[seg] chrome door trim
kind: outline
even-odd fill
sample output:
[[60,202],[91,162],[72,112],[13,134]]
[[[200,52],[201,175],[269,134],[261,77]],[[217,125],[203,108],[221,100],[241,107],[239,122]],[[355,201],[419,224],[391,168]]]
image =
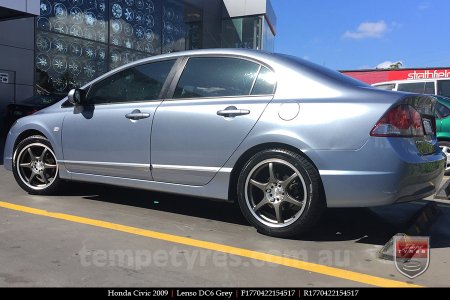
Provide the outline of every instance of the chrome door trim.
[[109,169],[114,169],[131,171],[146,172],[150,172],[150,165],[148,164],[125,163],[103,162],[81,161],[59,160],[57,164],[65,164],[65,166],[82,167],[95,167]]
[[211,172],[216,173],[218,172],[231,173],[232,169],[233,168],[208,167],[196,166],[176,165],[166,165],[152,164],[152,169],[173,170],[185,171],[202,172]]

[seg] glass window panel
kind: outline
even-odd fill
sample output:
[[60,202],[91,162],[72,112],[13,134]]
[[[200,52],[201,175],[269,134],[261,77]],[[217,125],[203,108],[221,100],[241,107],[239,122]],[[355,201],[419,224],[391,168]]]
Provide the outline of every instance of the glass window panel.
[[447,97],[450,97],[450,80],[438,80],[438,84],[439,94],[440,95]]
[[110,3],[110,43],[115,46],[148,53],[150,55],[161,54],[161,48],[161,0],[112,0]]
[[223,20],[222,25],[222,47],[229,48],[241,48],[256,49],[260,50],[262,42],[262,18],[259,16],[253,16],[251,17],[235,18],[231,19]]
[[174,64],[175,60],[163,61],[140,65],[135,67],[129,68],[112,75],[101,81],[93,85],[89,92],[88,101],[92,104],[112,103],[132,101],[137,101],[154,100],[158,99],[164,83],[170,71]]
[[53,33],[38,32],[36,36],[36,56],[35,60],[36,68],[36,87],[38,92],[49,93],[56,93],[67,92],[72,88],[81,86],[106,72],[107,70],[107,45],[94,42],[88,42],[85,40]]
[[107,13],[106,8],[107,0],[63,0],[59,1],[47,0],[41,0],[41,14],[36,20],[36,25],[38,30],[51,31],[56,33],[78,37],[101,42],[107,42]]
[[174,98],[214,97],[249,95],[254,79],[259,68],[258,64],[245,60],[230,58],[190,58],[176,88]]
[[167,0],[163,2],[162,23],[162,53],[167,53],[202,47],[201,46],[202,12],[197,8],[178,1]]
[[402,91],[422,94],[426,93],[430,94],[434,94],[434,83],[432,82],[428,83],[424,82],[417,82],[415,83],[403,83],[398,85],[398,91]]
[[142,52],[135,51],[128,49],[119,47],[115,47],[111,46],[109,55],[110,59],[110,70],[114,69],[120,66],[151,56],[147,54]]
[[252,95],[262,95],[273,94],[275,89],[276,81],[275,75],[272,71],[265,67],[262,67],[259,74],[252,91]]

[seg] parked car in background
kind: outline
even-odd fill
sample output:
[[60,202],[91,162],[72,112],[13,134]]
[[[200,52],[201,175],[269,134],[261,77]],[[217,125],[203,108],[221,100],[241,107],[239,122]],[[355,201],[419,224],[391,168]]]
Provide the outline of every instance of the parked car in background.
[[434,193],[442,180],[446,159],[437,145],[434,111],[436,99],[430,96],[379,90],[341,74],[292,56],[239,49],[214,49],[174,53],[151,57],[113,70],[79,89],[71,90],[67,98],[34,114],[18,120],[9,133],[5,145],[4,166],[12,171],[17,182],[24,190],[32,194],[54,194],[65,180],[86,181],[182,194],[238,202],[244,217],[262,233],[280,237],[296,236],[313,228],[326,207],[370,207],[420,199]]
[[439,78],[437,79],[425,79],[403,80],[391,81],[372,84],[372,86],[382,89],[387,90],[409,92],[421,94],[429,94],[450,97],[450,78]]
[[57,102],[67,96],[66,94],[39,94],[23,100],[16,103],[11,103],[7,105],[6,114],[4,120],[3,129],[5,133],[7,133],[12,124],[18,119],[22,117],[30,115]]
[[436,120],[437,136],[440,147],[447,158],[447,161],[445,173],[450,176],[450,98],[439,96],[435,96],[438,102],[436,105]]

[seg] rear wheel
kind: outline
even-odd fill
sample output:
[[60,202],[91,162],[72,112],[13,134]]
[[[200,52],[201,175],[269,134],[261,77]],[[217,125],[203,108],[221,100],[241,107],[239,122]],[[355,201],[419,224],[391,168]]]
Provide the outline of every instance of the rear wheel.
[[36,135],[23,139],[18,145],[15,150],[15,155],[13,163],[13,170],[14,176],[18,184],[26,191],[31,194],[37,194],[44,195],[51,194],[57,191],[61,183],[61,180],[58,175],[58,167],[55,154],[48,140],[42,136]]
[[447,159],[445,170],[445,175],[449,175],[450,173],[450,142],[446,141],[439,141],[439,146],[445,155]]
[[309,230],[318,220],[325,207],[325,203],[320,192],[320,180],[318,172],[312,164],[305,158],[293,152],[281,149],[268,149],[253,156],[244,167],[238,180],[238,199],[241,210],[248,221],[258,229],[261,233],[278,237],[294,237]]

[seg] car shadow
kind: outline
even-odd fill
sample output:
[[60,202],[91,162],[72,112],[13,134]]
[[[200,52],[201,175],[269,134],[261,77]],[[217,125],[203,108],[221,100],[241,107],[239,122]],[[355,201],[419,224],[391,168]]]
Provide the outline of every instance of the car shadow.
[[[417,201],[410,203],[406,203],[374,208],[341,208],[327,209],[318,224],[308,233],[295,239],[304,241],[350,241],[373,245],[385,245],[396,233],[406,233],[411,225],[415,215],[429,202],[426,201]],[[242,215],[237,204],[194,197],[183,196],[179,195],[118,187],[84,183],[74,182],[67,185],[66,189],[59,195],[66,196],[80,196],[84,199],[130,206],[172,213],[206,219],[245,226],[251,226]],[[450,247],[450,205],[440,206],[441,214],[439,228],[435,230],[436,223],[430,231],[422,234],[431,236],[431,248],[443,248]]]

